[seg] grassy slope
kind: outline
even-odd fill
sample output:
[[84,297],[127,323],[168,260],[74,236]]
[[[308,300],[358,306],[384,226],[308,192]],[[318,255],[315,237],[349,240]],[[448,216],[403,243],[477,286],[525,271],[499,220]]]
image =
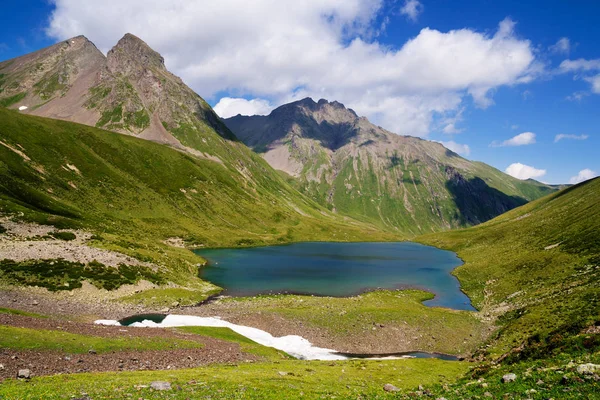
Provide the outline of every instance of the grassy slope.
[[200,348],[204,345],[195,341],[178,339],[131,337],[113,338],[97,337],[70,333],[57,330],[45,330],[24,328],[0,325],[0,348],[18,350],[34,350],[38,351],[51,350],[63,351],[67,353],[87,353],[91,348],[100,353],[105,353],[117,351],[134,350],[140,351],[149,350],[161,350],[195,348]]
[[22,115],[0,108],[0,213],[20,214],[23,219],[65,227],[83,227],[100,234],[102,239],[94,241],[95,245],[124,252],[144,260],[153,261],[169,267],[171,280],[193,284],[198,264],[203,260],[189,251],[165,245],[161,242],[168,237],[182,237],[188,245],[229,246],[268,244],[305,240],[384,240],[393,238],[365,225],[346,222],[328,213],[293,190],[273,172],[273,179],[266,173],[259,177],[260,185],[252,185],[239,174],[233,174],[226,165],[192,156],[155,143],[72,123]]
[[417,239],[424,243],[455,251],[465,260],[465,264],[454,271],[471,300],[487,317],[499,317],[497,322],[501,328],[496,339],[487,351],[494,357],[515,348],[526,349],[523,355],[562,346],[568,336],[579,334],[584,327],[600,322],[600,302],[598,289],[600,275],[600,179],[594,179],[518,208],[482,225],[464,230],[424,236]]
[[[413,359],[415,360],[375,361],[311,362],[301,361],[283,361],[275,363],[251,363],[231,365],[218,365],[188,370],[122,373],[83,374],[35,378],[30,382],[6,381],[0,387],[0,397],[26,399],[60,399],[70,396],[80,396],[83,391],[93,398],[137,398],[152,399],[165,398],[165,394],[148,389],[136,389],[136,385],[147,385],[156,380],[170,381],[173,387],[181,386],[182,389],[167,393],[168,398],[177,399],[199,398],[236,399],[356,398],[395,398],[397,394],[384,392],[382,388],[387,382],[404,389],[416,388],[420,384],[427,385],[454,380],[468,370],[468,363]],[[102,385],[93,384],[102,380]]]

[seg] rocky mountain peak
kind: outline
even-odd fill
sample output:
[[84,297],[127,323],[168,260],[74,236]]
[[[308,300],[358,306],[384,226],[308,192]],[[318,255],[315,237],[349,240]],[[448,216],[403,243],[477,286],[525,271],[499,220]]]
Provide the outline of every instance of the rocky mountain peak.
[[146,68],[153,68],[167,71],[164,62],[164,58],[141,39],[130,33],[126,33],[118,42],[107,54],[107,62],[109,70],[114,73],[121,73],[128,74],[133,70],[137,70],[140,66]]
[[335,101],[330,102],[325,99],[321,99],[316,103],[312,98],[308,97],[282,106],[272,112],[275,117],[282,115],[302,115],[314,120],[318,123],[326,122],[338,124],[341,123],[354,123],[360,117],[351,109],[346,108],[342,103]]

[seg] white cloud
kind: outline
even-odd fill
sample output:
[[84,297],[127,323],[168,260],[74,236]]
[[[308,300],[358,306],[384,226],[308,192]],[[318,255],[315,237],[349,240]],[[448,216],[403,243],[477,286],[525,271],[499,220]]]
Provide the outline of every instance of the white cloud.
[[566,97],[566,100],[578,102],[580,102],[586,97],[590,95],[591,94],[585,91],[577,91],[572,94]]
[[[585,59],[578,59],[576,60],[564,60],[559,67],[559,71],[563,73],[590,73],[594,71],[600,71],[600,59],[587,60]],[[591,91],[596,94],[600,94],[600,73],[592,76],[583,76],[583,79],[591,84]],[[567,96],[567,100],[573,100],[580,101],[585,95],[580,92],[576,92],[571,96]],[[575,75],[576,79],[581,76]]]
[[378,42],[371,33],[380,27],[378,17],[383,10],[384,0],[313,0],[293,1],[271,0],[225,0],[210,2],[175,0],[107,0],[100,2],[73,0],[53,0],[56,7],[51,16],[47,33],[54,38],[63,39],[84,34],[105,52],[125,33],[130,32],[140,37],[165,57],[167,67],[201,95],[211,100],[217,95],[260,99],[276,105],[308,96],[340,101],[380,125],[397,133],[426,136],[438,115],[449,116],[461,109],[463,99],[470,95],[481,108],[494,104],[491,95],[497,87],[529,82],[536,76],[538,66],[531,43],[514,34],[515,23],[505,18],[493,34],[464,29],[443,32],[427,27],[405,43],[395,47]]
[[450,150],[458,154],[468,156],[470,153],[470,148],[468,145],[464,144],[460,144],[453,141],[441,141],[437,142],[440,143],[445,147]]
[[531,132],[524,132],[518,135],[517,135],[510,139],[500,142],[495,141],[490,144],[490,147],[520,146],[527,145],[536,143],[536,134]]
[[563,37],[558,40],[556,44],[550,46],[550,51],[557,54],[569,54],[571,49],[571,44],[569,38],[565,37]]
[[592,77],[587,77],[583,79],[588,82],[592,85],[591,89],[593,93],[600,94],[600,74],[599,74]]
[[400,10],[400,13],[408,18],[414,22],[423,11],[424,7],[418,0],[406,0],[403,6]]
[[239,114],[248,116],[255,115],[268,115],[274,108],[268,101],[261,99],[255,99],[247,100],[243,98],[237,98],[223,97],[214,107],[215,112],[222,118],[228,118]]
[[580,140],[585,140],[589,138],[589,136],[585,134],[578,135],[572,134],[557,134],[555,137],[554,142],[556,143],[563,139]]
[[562,72],[566,72],[587,71],[600,70],[600,59],[588,60],[582,58],[575,60],[565,60],[560,64],[559,68]]
[[510,175],[518,179],[523,180],[541,177],[545,175],[547,171],[543,169],[537,169],[531,166],[525,165],[521,163],[514,163],[506,168],[505,172]]
[[572,184],[576,184],[593,178],[598,176],[599,175],[595,172],[589,169],[585,169],[580,171],[579,171],[578,175],[575,176],[570,178],[569,183]]

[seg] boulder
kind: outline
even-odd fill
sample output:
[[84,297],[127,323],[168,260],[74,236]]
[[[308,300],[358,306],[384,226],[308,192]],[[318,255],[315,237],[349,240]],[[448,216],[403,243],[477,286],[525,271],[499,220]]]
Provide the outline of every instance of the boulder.
[[159,381],[155,381],[150,384],[150,386],[151,388],[158,391],[163,391],[172,390],[171,385],[169,382]]
[[389,383],[384,385],[383,389],[388,392],[396,392],[400,391],[400,389]]
[[510,374],[505,374],[502,378],[502,382],[505,383],[512,382],[516,381],[517,378],[516,374],[512,373],[508,373]]
[[579,374],[588,375],[592,375],[597,372],[600,372],[600,365],[596,364],[589,363],[587,364],[582,364],[578,366],[577,367],[577,371]]
[[17,378],[22,379],[30,379],[31,377],[31,373],[29,369],[19,369],[17,374]]

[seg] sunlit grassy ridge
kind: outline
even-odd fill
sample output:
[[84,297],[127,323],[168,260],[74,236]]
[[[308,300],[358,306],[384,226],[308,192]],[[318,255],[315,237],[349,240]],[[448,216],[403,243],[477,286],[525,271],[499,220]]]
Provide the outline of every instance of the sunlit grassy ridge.
[[600,201],[600,179],[594,179],[525,205],[477,227],[464,230],[424,236],[417,239],[422,242],[455,251],[466,262],[454,272],[461,282],[462,288],[485,315],[499,317],[500,332],[490,351],[494,355],[499,355],[513,348],[524,347],[535,353],[534,349],[546,349],[554,343],[559,347],[566,337],[580,333],[584,328],[600,321]]

